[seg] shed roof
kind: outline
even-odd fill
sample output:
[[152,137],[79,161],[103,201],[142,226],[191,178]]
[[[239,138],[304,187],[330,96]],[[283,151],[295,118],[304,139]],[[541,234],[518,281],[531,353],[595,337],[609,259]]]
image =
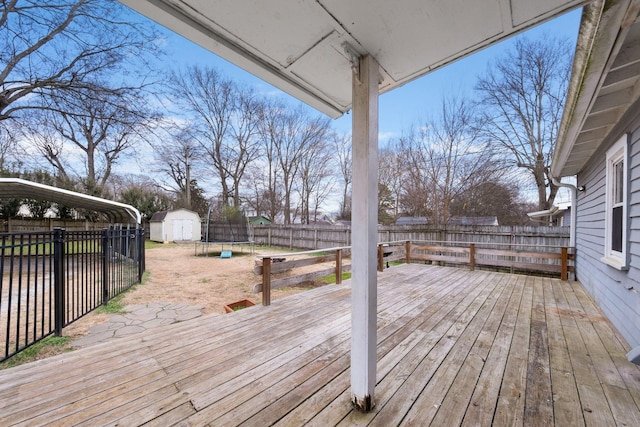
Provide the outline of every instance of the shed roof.
[[586,0],[451,0],[438,2],[419,0],[326,0],[304,1],[278,0],[263,1],[249,0],[119,0],[123,3],[332,117],[338,117],[351,108],[352,68],[356,66],[358,56],[370,54],[380,66],[379,93],[385,92],[517,33],[583,4]]
[[201,218],[200,217],[198,213],[194,211],[189,210],[185,208],[178,208],[178,209],[159,211],[153,214],[149,221],[150,222],[160,222],[164,221],[168,214],[171,213],[182,211],[197,216],[199,220]]
[[129,222],[132,218],[137,224],[141,223],[142,215],[136,208],[130,205],[51,186],[17,178],[0,178],[0,198],[8,198],[31,199],[49,201],[70,207],[77,208],[86,209],[103,213],[110,217],[114,222]]

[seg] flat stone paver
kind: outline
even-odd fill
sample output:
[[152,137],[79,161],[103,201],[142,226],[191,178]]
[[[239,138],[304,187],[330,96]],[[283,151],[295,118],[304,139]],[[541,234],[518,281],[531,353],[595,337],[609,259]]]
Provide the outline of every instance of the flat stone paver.
[[84,347],[90,345],[145,332],[146,330],[200,317],[203,311],[203,306],[192,306],[181,303],[171,303],[156,302],[147,304],[129,305],[124,308],[125,313],[112,315],[108,322],[92,326],[86,336],[72,342],[73,347]]

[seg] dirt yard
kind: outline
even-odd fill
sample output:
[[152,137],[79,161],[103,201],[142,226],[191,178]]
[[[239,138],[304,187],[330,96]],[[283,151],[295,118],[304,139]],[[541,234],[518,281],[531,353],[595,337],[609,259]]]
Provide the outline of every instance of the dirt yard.
[[[253,256],[249,247],[240,248],[234,247],[233,256],[229,259],[222,259],[217,256],[206,256],[201,245],[197,249],[195,244],[167,244],[146,250],[146,265],[147,277],[144,283],[127,292],[122,300],[123,305],[144,304],[155,302],[184,303],[203,307],[203,314],[224,313],[224,305],[247,298],[258,305],[261,301],[261,294],[252,293],[253,285],[261,281],[261,277],[254,275],[253,270],[256,258],[261,254],[267,254],[267,251],[255,250]],[[65,335],[77,338],[85,336],[91,326],[107,321],[111,315],[91,313],[65,329]],[[305,288],[290,288],[272,290],[272,300],[301,291]],[[212,245],[207,248],[209,252],[220,251],[220,246]],[[273,254],[274,250],[269,248],[268,253]]]

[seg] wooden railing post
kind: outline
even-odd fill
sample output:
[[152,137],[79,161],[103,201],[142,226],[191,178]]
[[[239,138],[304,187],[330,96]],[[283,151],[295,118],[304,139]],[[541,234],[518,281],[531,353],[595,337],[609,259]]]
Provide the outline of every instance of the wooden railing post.
[[341,284],[342,282],[342,249],[337,249],[336,252],[336,284]]
[[271,280],[271,257],[264,257],[263,260],[262,285],[262,306],[270,306]]
[[567,281],[568,279],[568,251],[567,247],[562,247],[561,250],[561,280],[563,281]]
[[384,255],[383,250],[383,246],[382,244],[378,244],[378,271],[381,272],[384,270],[384,266],[383,257]]
[[410,264],[411,262],[411,241],[409,240],[408,239],[405,243],[405,262],[406,264]]
[[469,248],[469,265],[470,271],[474,271],[475,267],[475,245],[474,243],[470,243]]

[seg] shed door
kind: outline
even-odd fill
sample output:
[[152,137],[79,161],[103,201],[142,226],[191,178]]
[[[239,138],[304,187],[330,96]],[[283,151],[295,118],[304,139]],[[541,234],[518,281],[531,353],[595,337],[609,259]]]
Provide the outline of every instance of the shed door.
[[172,219],[173,227],[173,237],[174,241],[192,241],[192,221],[187,219]]

